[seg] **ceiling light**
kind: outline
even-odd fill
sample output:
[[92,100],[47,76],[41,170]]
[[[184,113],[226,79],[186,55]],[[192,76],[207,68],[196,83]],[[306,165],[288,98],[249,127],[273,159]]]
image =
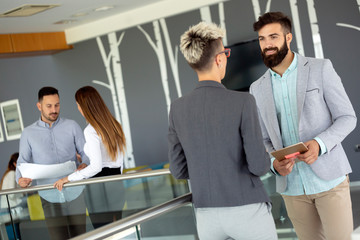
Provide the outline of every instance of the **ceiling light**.
[[8,11],[4,13],[0,14],[1,17],[21,17],[30,16],[44,11],[55,7],[59,6],[61,5],[40,5],[26,4],[28,5],[23,5],[19,7]]
[[78,12],[80,13],[76,13],[72,15],[70,16],[72,17],[80,17],[88,15],[88,13],[86,12]]
[[104,6],[100,7],[93,10],[97,12],[98,11],[107,11],[114,8],[114,6]]
[[61,20],[52,24],[70,24],[78,21],[76,20]]

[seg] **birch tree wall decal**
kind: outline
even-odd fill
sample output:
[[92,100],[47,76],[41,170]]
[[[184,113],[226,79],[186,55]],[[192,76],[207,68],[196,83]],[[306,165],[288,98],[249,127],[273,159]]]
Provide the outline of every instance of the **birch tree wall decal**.
[[292,20],[294,31],[296,41],[297,45],[297,50],[300,55],[305,56],[304,48],[300,22],[299,13],[298,11],[297,0],[290,0],[290,7],[292,16]]
[[[222,29],[226,29],[225,18],[225,16],[224,3],[222,2],[218,4],[219,15],[220,21],[220,26]],[[228,46],[227,35],[228,34],[225,34],[222,40],[223,40],[223,42],[224,46]]]
[[[200,9],[201,21],[207,22],[208,23],[213,23],[211,15],[210,6],[206,6],[201,8]],[[220,23],[221,24],[219,24],[221,28],[226,29],[225,18],[224,3],[222,2],[218,4],[219,17]],[[223,40],[222,38],[224,46],[228,46],[227,37],[225,33]]]
[[205,6],[205,7],[200,8],[201,21],[207,22],[208,23],[212,23],[211,12],[210,13],[210,8],[209,6]]
[[[336,23],[337,26],[349,28],[354,29],[358,31],[360,31],[360,27],[350,24],[342,23]],[[357,0],[358,7],[359,9],[359,13],[360,11],[360,0]]]
[[[253,9],[254,11],[255,21],[257,21],[259,16],[263,15],[262,14],[262,13],[259,0],[252,0]],[[271,0],[267,0],[266,8],[264,12],[265,13],[270,11]]]
[[322,45],[321,38],[319,30],[319,28],[317,20],[317,16],[315,7],[314,2],[313,0],[307,0],[307,2],[309,17],[312,35],[313,42],[315,55],[315,58],[324,58]]
[[164,36],[166,46],[169,60],[170,61],[170,65],[174,79],[178,97],[182,97],[182,93],[180,83],[178,65],[178,45],[175,46],[174,53],[172,47],[168,30],[166,22],[164,18],[163,18],[158,21],[160,21],[160,25]]
[[161,80],[165,97],[167,109],[167,113],[169,114],[171,101],[170,98],[170,93],[168,83],[168,78],[166,65],[166,61],[165,57],[163,44],[161,36],[159,21],[157,20],[152,22],[154,31],[155,39],[155,41],[153,41],[148,33],[139,25],[137,27],[144,35],[153,49],[157,56],[159,63],[161,78]]
[[135,167],[135,161],[133,153],[133,149],[131,133],[130,124],[126,100],[120,57],[119,46],[124,36],[125,32],[122,32],[118,40],[115,31],[107,35],[110,50],[107,56],[105,50],[102,40],[99,36],[96,39],[103,62],[109,83],[108,84],[97,80],[93,80],[93,83],[98,84],[107,88],[110,90],[113,102],[115,114],[115,118],[122,124],[123,129],[126,139],[126,153],[124,157],[124,162],[125,168],[130,168]]

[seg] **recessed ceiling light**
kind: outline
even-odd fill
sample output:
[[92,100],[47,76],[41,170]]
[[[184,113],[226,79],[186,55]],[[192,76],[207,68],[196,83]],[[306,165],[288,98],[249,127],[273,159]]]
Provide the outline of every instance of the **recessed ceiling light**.
[[80,17],[88,15],[88,13],[86,12],[78,12],[80,13],[76,13],[72,15],[70,16],[72,17]]
[[30,16],[55,7],[59,6],[61,5],[42,5],[26,4],[14,9],[8,11],[4,13],[0,14],[1,17],[19,17]]
[[76,20],[60,20],[60,21],[53,23],[56,24],[70,24],[78,21]]
[[106,11],[114,8],[114,6],[104,6],[94,9],[94,11]]

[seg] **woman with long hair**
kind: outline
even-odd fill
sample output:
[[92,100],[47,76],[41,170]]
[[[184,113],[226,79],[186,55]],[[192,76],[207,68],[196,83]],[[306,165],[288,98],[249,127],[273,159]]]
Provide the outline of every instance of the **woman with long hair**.
[[[12,154],[8,163],[8,166],[1,180],[0,186],[0,190],[11,189],[16,187],[15,173],[17,160],[19,156],[18,152]],[[11,194],[8,196],[9,198],[10,207],[13,207],[21,203],[21,197],[20,199],[18,195],[15,194]],[[1,208],[8,208],[7,200],[5,195],[1,196]]]
[[112,115],[97,90],[89,85],[81,88],[76,92],[75,97],[79,112],[80,112],[89,124],[87,126],[84,130],[84,134],[86,142],[84,146],[84,151],[90,160],[90,164],[84,168],[75,172],[70,175],[55,182],[54,186],[61,191],[64,184],[70,181],[74,181],[94,177],[106,176],[110,175],[121,174],[123,167],[123,157],[126,145],[125,137],[121,126]]
[[[93,177],[97,177],[121,174],[123,169],[123,158],[126,146],[126,140],[121,126],[118,121],[114,118],[96,89],[90,86],[86,86],[79,89],[75,94],[75,98],[79,111],[89,124],[84,130],[84,134],[86,142],[84,146],[84,152],[89,158],[90,164],[84,168],[80,169],[66,177],[62,178],[53,184],[60,192],[65,184],[70,181],[74,181]],[[124,187],[122,182],[108,182],[101,184],[92,184],[87,186],[86,196],[87,208],[94,228],[98,228],[115,220],[121,218],[123,205],[125,200],[124,193],[125,195]]]

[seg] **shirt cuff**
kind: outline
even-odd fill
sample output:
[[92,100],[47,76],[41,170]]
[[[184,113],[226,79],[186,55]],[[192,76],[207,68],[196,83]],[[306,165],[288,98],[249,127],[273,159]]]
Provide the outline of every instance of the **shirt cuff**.
[[327,151],[326,145],[324,143],[319,137],[315,137],[314,140],[316,140],[318,143],[320,147],[319,156],[320,156],[326,153]]
[[82,178],[79,179],[79,175],[78,171],[75,171],[75,172],[71,174],[68,176],[68,180],[71,182],[74,181],[79,180]]
[[274,175],[280,176],[280,175],[275,169],[273,165],[273,163],[276,159],[277,158],[273,157],[271,159],[271,165],[270,169]]

